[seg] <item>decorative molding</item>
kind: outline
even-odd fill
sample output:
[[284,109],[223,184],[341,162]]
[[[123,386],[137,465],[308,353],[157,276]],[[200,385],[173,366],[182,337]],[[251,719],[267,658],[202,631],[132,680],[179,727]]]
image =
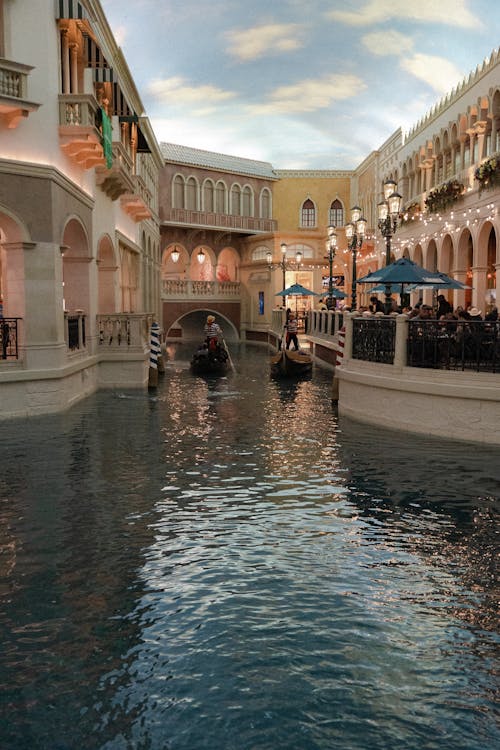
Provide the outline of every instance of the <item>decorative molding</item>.
[[292,177],[299,178],[338,179],[344,178],[349,179],[353,177],[356,171],[357,170],[275,170],[276,174],[278,178]]
[[50,180],[56,184],[62,189],[69,193],[75,198],[85,204],[88,209],[92,210],[95,204],[95,199],[83,190],[55,167],[33,163],[13,161],[5,159],[0,159],[0,174],[14,175],[29,178]]

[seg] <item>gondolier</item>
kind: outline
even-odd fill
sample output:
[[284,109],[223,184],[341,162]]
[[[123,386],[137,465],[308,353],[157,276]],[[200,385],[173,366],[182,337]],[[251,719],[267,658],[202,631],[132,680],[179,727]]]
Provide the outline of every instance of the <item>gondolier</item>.
[[293,343],[296,351],[299,349],[298,336],[297,337],[298,329],[298,321],[296,316],[291,312],[287,324],[285,325],[286,333],[286,349],[290,349],[290,344]]
[[216,351],[219,341],[222,336],[222,331],[219,325],[215,322],[215,318],[213,315],[208,315],[204,329],[204,330],[209,351]]

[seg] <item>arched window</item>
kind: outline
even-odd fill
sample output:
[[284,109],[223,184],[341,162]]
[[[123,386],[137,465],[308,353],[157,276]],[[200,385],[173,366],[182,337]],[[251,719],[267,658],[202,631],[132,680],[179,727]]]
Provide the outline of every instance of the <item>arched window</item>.
[[245,186],[242,192],[242,216],[253,216],[253,194],[251,189],[249,186]]
[[227,189],[225,183],[219,180],[216,185],[215,192],[215,207],[216,213],[222,214],[226,214],[226,195]]
[[344,226],[344,212],[342,204],[340,200],[336,199],[330,205],[328,221],[329,226],[342,227]]
[[271,194],[268,188],[263,188],[261,192],[260,201],[260,218],[267,219],[272,219],[272,213]]
[[313,201],[310,199],[306,199],[302,205],[301,214],[301,218],[300,227],[316,227],[316,210]]
[[180,175],[176,175],[173,182],[172,199],[172,208],[184,208],[184,178]]
[[241,190],[240,186],[235,182],[231,187],[231,192],[230,196],[231,198],[231,202],[230,211],[231,215],[237,216],[241,215],[240,202],[241,194]]
[[197,191],[197,183],[195,177],[189,177],[186,182],[186,208],[192,210],[198,210]]
[[289,260],[295,260],[297,252],[301,252],[303,261],[306,258],[312,259],[314,257],[314,253],[313,248],[307,245],[300,243],[296,243],[287,246],[286,259]]
[[271,252],[272,254],[272,249],[263,245],[256,247],[252,252],[252,261],[258,261],[267,260],[268,253]]
[[214,212],[215,208],[215,191],[213,182],[210,180],[206,180],[203,186],[203,210],[206,212]]

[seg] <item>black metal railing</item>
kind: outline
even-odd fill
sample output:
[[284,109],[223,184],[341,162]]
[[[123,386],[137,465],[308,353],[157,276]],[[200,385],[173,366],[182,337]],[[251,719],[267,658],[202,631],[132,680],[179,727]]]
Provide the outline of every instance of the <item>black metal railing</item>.
[[407,355],[407,365],[414,367],[422,367],[434,369],[469,370],[480,372],[500,372],[500,322],[472,321],[414,321],[410,320],[408,324]]
[[388,364],[393,364],[394,360],[396,329],[396,323],[394,318],[353,318],[353,335],[352,358],[367,361]]
[[86,341],[85,332],[85,317],[82,315],[76,314],[78,315],[67,315],[67,343],[69,350],[73,351],[79,349],[85,348]]
[[0,318],[0,355],[2,360],[13,359],[18,359],[19,354],[18,341],[18,322],[21,318]]

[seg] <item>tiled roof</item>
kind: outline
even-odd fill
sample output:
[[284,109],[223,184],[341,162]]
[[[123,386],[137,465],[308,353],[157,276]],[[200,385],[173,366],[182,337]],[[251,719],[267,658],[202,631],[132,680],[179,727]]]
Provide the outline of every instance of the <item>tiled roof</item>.
[[175,163],[186,164],[199,167],[215,169],[219,171],[228,172],[270,179],[277,179],[277,175],[270,163],[197,149],[175,144],[162,142],[160,146],[162,154],[166,161]]

